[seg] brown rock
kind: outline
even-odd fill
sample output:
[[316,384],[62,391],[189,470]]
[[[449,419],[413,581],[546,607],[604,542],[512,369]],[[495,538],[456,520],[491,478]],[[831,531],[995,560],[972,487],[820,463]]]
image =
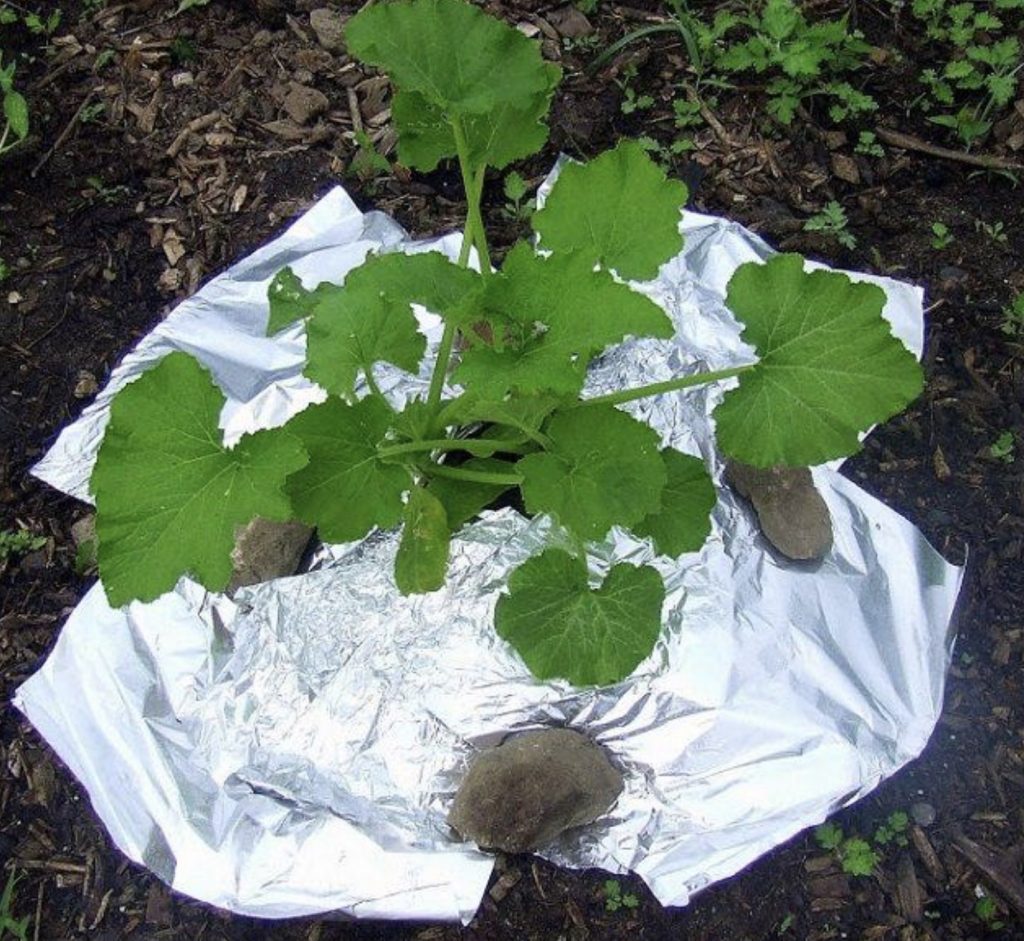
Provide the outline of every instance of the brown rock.
[[239,588],[295,573],[312,533],[312,528],[298,522],[273,522],[257,517],[236,535],[236,543],[232,555],[234,570],[226,593],[232,594]]
[[803,560],[821,559],[832,546],[832,526],[827,506],[814,487],[810,469],[778,467],[763,469],[731,462],[726,471],[727,478],[740,494],[752,502],[763,533],[773,546],[790,559]]
[[610,764],[603,749],[585,736],[567,729],[551,729],[517,735],[477,755],[456,795],[447,822],[465,838],[483,847],[514,853],[528,852],[547,844],[565,830],[594,821],[612,805],[623,789],[622,775]]
[[282,103],[282,107],[290,118],[298,124],[304,125],[327,110],[329,102],[326,96],[316,89],[292,81]]

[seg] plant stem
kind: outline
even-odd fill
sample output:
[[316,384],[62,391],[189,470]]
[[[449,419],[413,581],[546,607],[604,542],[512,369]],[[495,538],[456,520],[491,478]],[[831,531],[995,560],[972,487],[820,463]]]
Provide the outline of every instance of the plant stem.
[[391,411],[395,411],[393,407],[378,385],[373,375],[372,368],[372,364],[363,364],[363,370],[367,385],[371,392],[383,401]]
[[486,167],[480,167],[475,175],[469,159],[469,149],[461,119],[455,118],[452,122],[452,126],[464,188],[467,200],[467,237],[471,228],[473,240],[480,258],[481,275],[486,279],[492,275],[491,264],[484,226],[480,209],[480,203]]
[[[452,125],[467,202],[467,215],[458,263],[462,267],[467,267],[471,248],[475,244],[479,255],[482,278],[491,277],[491,263],[480,208],[480,202],[486,167],[481,167],[475,177],[469,163],[469,150],[463,126],[459,119],[454,119]],[[445,325],[429,387],[427,401],[432,430],[439,408],[456,334],[456,327],[449,321]]]
[[675,379],[608,394],[576,402],[569,408],[583,408],[599,404],[616,405],[648,397],[717,381],[736,376],[753,368],[754,363],[717,371],[693,374]]
[[515,474],[506,474],[465,469],[461,467],[450,467],[439,464],[433,464],[421,470],[428,476],[435,476],[480,483],[487,483],[503,485],[510,487],[517,486],[522,483],[522,477]]
[[378,449],[378,457],[385,458],[411,453],[441,451],[462,451],[483,456],[490,456],[496,452],[511,453],[523,453],[522,442],[496,439],[456,439],[446,438],[411,441]]
[[439,410],[441,398],[456,334],[456,325],[450,321],[446,321],[428,391],[427,404],[430,416],[430,422],[432,426]]

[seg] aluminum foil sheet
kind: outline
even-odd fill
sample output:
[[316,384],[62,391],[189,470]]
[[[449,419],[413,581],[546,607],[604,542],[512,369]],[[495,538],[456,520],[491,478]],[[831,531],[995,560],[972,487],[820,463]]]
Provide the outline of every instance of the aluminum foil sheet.
[[[662,638],[649,658],[623,684],[595,690],[536,680],[492,628],[492,610],[512,567],[563,537],[547,518],[527,520],[510,510],[486,513],[454,539],[449,581],[438,593],[404,599],[390,576],[398,533],[380,531],[355,544],[328,547],[310,572],[246,589],[230,601],[186,580],[156,602],[113,611],[96,585],[75,609],[45,665],[18,690],[17,704],[79,777],[118,846],[181,892],[236,912],[277,918],[334,910],[362,917],[469,921],[484,892],[493,859],[453,837],[444,818],[472,754],[515,730],[570,726],[601,741],[625,775],[625,791],[606,817],[565,835],[542,854],[561,865],[637,872],[665,905],[676,905],[873,788],[923,749],[939,716],[961,570],[944,562],[912,525],[827,466],[813,472],[834,520],[834,548],[820,564],[786,563],[765,546],[748,507],[720,486],[712,535],[701,552],[673,560],[655,556],[649,543],[616,530],[590,557],[594,579],[620,560],[655,565],[667,584]],[[227,438],[281,422],[324,394],[302,377],[302,327],[265,339],[266,285],[278,268],[290,263],[307,284],[339,279],[371,249],[458,253],[459,237],[413,244],[396,224],[377,213],[362,215],[341,189],[332,191],[285,233],[187,299],[126,358],[96,401],[59,439],[34,473],[82,500],[113,393],[171,349],[188,350],[210,367],[231,399],[222,418]],[[651,283],[635,286],[664,306],[677,326],[675,341],[633,341],[598,360],[588,377],[587,394],[669,378],[685,370],[722,368],[751,359],[722,297],[736,265],[771,254],[761,239],[732,222],[687,212],[685,250]],[[705,388],[630,404],[671,446],[703,456],[720,482],[710,414],[723,389]],[[897,281],[856,275],[883,286],[894,331],[919,354],[922,343],[921,291]],[[381,368],[377,380],[397,401],[423,389],[427,379]],[[423,310],[419,321],[433,344],[439,337],[438,320]]]

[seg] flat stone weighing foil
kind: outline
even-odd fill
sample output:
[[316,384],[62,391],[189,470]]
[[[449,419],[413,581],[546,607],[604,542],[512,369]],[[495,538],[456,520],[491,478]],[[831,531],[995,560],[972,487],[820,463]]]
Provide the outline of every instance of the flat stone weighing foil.
[[[600,689],[537,681],[492,627],[493,607],[515,565],[563,537],[547,518],[528,520],[509,510],[489,512],[455,537],[448,583],[430,595],[403,598],[392,580],[398,533],[379,531],[354,544],[326,547],[309,572],[246,589],[233,602],[185,580],[158,601],[112,610],[97,584],[71,614],[48,661],[18,690],[16,703],[86,787],[96,810],[122,851],[189,896],[244,914],[279,918],[337,910],[360,918],[470,920],[482,897],[494,859],[457,839],[445,823],[452,797],[474,753],[514,731],[568,725],[604,744],[625,777],[625,792],[605,817],[565,835],[541,854],[561,866],[638,872],[663,904],[676,905],[867,792],[922,751],[938,719],[952,640],[950,621],[963,572],[942,559],[911,524],[827,466],[813,472],[835,523],[834,547],[820,564],[788,563],[766,546],[747,507],[723,486],[709,415],[723,392],[721,385],[630,403],[628,410],[660,431],[664,444],[704,457],[720,487],[712,534],[702,551],[673,560],[656,555],[649,543],[617,530],[591,553],[594,581],[618,561],[653,564],[667,582],[663,633],[654,651],[624,683]],[[220,275],[183,303],[128,355],[94,403],[59,438],[34,473],[66,493],[88,500],[88,479],[114,392],[172,350],[187,350],[209,367],[230,399],[222,417],[226,438],[282,422],[324,394],[301,376],[305,343],[301,324],[266,339],[267,284],[280,267],[291,265],[309,288],[322,280],[338,281],[371,250],[459,252],[459,236],[418,244],[381,213],[361,214],[342,189],[334,189],[276,240]],[[676,339],[631,341],[597,360],[590,372],[585,395],[748,362],[753,358],[722,298],[737,265],[772,254],[758,236],[727,220],[686,212],[686,248],[651,282],[633,286],[664,306],[677,327]],[[920,355],[923,327],[921,290],[889,279],[852,275],[881,285],[895,334]],[[381,366],[377,381],[397,404],[426,389],[428,379]],[[441,336],[438,318],[418,310],[432,350]]]

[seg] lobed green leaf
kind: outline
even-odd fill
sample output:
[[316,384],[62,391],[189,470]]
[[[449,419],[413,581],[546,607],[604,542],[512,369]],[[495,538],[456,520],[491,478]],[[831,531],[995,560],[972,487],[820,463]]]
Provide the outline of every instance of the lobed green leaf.
[[389,528],[398,524],[403,516],[402,494],[412,486],[411,476],[404,466],[379,459],[377,449],[389,430],[393,414],[378,397],[368,397],[351,405],[333,397],[298,414],[287,426],[303,444],[309,456],[310,464],[289,477],[286,486],[297,516],[306,523],[316,527],[324,541],[341,543],[360,539],[375,527]]
[[386,362],[416,374],[425,351],[426,339],[419,331],[411,304],[418,303],[441,315],[461,304],[478,288],[482,281],[477,273],[454,265],[437,251],[413,255],[393,254],[374,256],[350,272],[341,286],[321,285],[308,327],[308,363],[305,374],[331,393],[347,398],[352,397],[358,376],[378,362]]
[[275,429],[244,436],[231,450],[224,447],[218,421],[226,399],[205,369],[186,353],[172,353],[115,397],[90,484],[97,505],[98,564],[109,602],[115,607],[133,600],[150,601],[172,588],[182,575],[189,574],[210,590],[222,590],[230,580],[235,531],[258,516],[282,522],[294,516],[283,486],[286,476],[305,465],[308,457],[299,441],[286,429]]
[[515,569],[509,580],[509,593],[498,599],[495,612],[496,631],[515,648],[531,671],[539,679],[564,678],[576,685],[606,685],[624,680],[652,651],[661,630],[661,611],[665,596],[663,580],[654,568],[619,564],[612,568],[600,589],[590,590],[585,564],[562,550],[549,549]]
[[493,326],[495,346],[475,346],[465,351],[453,377],[479,397],[502,401],[510,390],[522,394],[549,393],[574,397],[582,388],[586,369],[593,355],[630,335],[670,338],[674,333],[670,319],[654,302],[617,281],[606,271],[592,271],[592,261],[581,255],[542,257],[522,242],[510,252],[500,273],[489,279],[479,304],[480,317]]
[[401,92],[415,92],[448,116],[483,115],[505,105],[528,111],[538,95],[550,94],[551,72],[544,67],[538,46],[514,28],[462,0],[415,0],[399,3],[380,3],[365,7],[348,22],[346,40],[349,52],[363,61],[387,71]]
[[686,552],[700,551],[711,531],[710,515],[717,501],[716,490],[702,460],[672,449],[666,449],[661,452],[666,467],[667,481],[661,495],[661,507],[656,513],[650,514],[631,530],[637,535],[651,537],[660,554],[676,557]]
[[515,466],[524,478],[521,487],[527,510],[532,514],[549,513],[578,536],[588,539],[601,539],[614,524],[630,527],[660,509],[662,492],[667,480],[666,466],[658,450],[659,436],[651,427],[610,406],[598,405],[584,409],[556,413],[544,430],[551,442],[547,451],[522,457]]
[[805,272],[800,255],[777,255],[764,264],[752,262],[739,267],[728,284],[727,305],[744,326],[743,339],[755,346],[761,361],[740,376],[739,388],[728,391],[715,411],[718,445],[727,456],[755,466],[809,466],[854,453],[860,447],[858,434],[900,411],[919,395],[923,386],[922,369],[912,354],[892,335],[889,323],[882,316],[886,294],[877,286],[852,280],[841,273],[822,271]]
[[[481,114],[469,113],[461,119],[466,139],[468,164],[474,168],[488,166],[501,169],[542,149],[548,138],[548,128],[544,122],[549,110],[553,93],[561,77],[561,70],[556,66],[544,62],[547,79],[546,88],[523,101],[502,103]],[[398,134],[398,156],[404,165],[426,172],[434,170],[441,161],[459,155],[454,131],[447,112],[417,91],[398,90],[392,100],[392,115]]]
[[603,268],[615,270],[623,278],[650,279],[655,277],[660,266],[682,250],[683,238],[680,231],[681,211],[688,197],[687,187],[681,182],[667,179],[664,172],[637,141],[621,141],[618,146],[586,164],[568,164],[562,170],[543,208],[532,216],[533,227],[540,237],[542,248],[557,252],[574,252],[590,263],[598,262]]

